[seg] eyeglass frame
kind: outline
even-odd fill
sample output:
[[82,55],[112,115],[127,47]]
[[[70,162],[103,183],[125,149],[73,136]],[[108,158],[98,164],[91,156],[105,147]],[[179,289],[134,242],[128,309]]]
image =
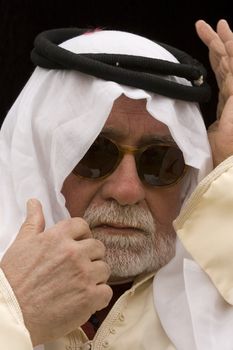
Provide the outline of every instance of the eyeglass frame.
[[[72,171],[75,175],[81,178],[86,179],[93,181],[103,180],[104,179],[111,175],[117,168],[122,160],[125,154],[130,154],[134,155],[138,177],[139,177],[141,181],[144,185],[156,188],[166,188],[171,187],[177,184],[185,175],[188,169],[188,165],[184,162],[184,168],[181,176],[175,181],[169,184],[165,185],[152,185],[148,183],[143,179],[141,177],[138,164],[140,157],[141,154],[147,149],[151,146],[166,146],[179,149],[183,155],[182,151],[179,148],[174,142],[174,144],[168,143],[164,143],[160,141],[157,142],[155,141],[144,146],[138,147],[127,145],[122,145],[118,143],[114,140],[108,137],[101,135],[99,135],[95,141],[94,142],[98,139],[98,137],[102,137],[110,141],[117,147],[118,151],[118,155],[116,163],[114,165],[109,172],[108,171],[105,175],[94,178],[83,176],[75,172],[75,167]],[[76,166],[80,163],[82,159],[81,160]]]

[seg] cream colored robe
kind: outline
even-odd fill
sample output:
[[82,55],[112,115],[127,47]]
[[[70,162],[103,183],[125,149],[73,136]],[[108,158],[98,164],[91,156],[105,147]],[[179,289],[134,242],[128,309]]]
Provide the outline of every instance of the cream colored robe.
[[[125,292],[118,300],[115,304],[97,332],[93,340],[91,342],[80,328],[67,336],[45,345],[45,350],[94,350],[107,349],[118,350],[141,349],[150,350],[154,348],[156,343],[156,350],[175,350],[165,333],[155,312],[153,302],[153,292],[152,287],[153,275],[149,275],[144,278],[136,280],[132,288]],[[0,349],[15,350],[32,350],[32,345],[30,340],[30,336],[25,327],[23,321],[22,314],[15,297],[3,273],[1,271],[0,286]]]

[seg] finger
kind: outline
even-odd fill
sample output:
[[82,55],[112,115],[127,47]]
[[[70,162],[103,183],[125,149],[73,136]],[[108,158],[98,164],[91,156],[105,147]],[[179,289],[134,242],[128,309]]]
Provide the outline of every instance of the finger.
[[225,46],[226,53],[228,56],[228,63],[227,67],[231,72],[232,74],[233,70],[233,33],[230,28],[226,20],[220,20],[218,23],[217,28],[218,34],[222,41],[224,42]]
[[222,56],[226,54],[224,43],[222,41],[219,36],[213,29],[209,24],[202,20],[200,20],[195,23],[196,30],[199,37],[208,48],[211,49],[217,53]]
[[233,76],[233,39],[231,40],[226,42],[225,45],[226,51],[228,55],[228,56],[229,66],[228,64],[231,73]]
[[40,202],[36,199],[32,199],[28,200],[27,205],[27,211],[26,218],[20,229],[19,233],[17,237],[21,237],[30,234],[37,234],[43,232],[45,228],[45,221],[42,206]]
[[230,56],[231,59],[233,59],[233,40],[229,40],[231,41],[227,41],[225,44],[226,49],[228,56]]
[[104,244],[100,241],[93,238],[91,238],[83,240],[80,242],[82,246],[81,247],[84,252],[84,255],[90,257],[88,258],[92,261],[96,260],[100,260],[104,259],[106,250]]
[[95,307],[93,311],[93,313],[107,307],[113,295],[113,292],[110,286],[106,284],[98,284],[96,290],[96,299],[95,297],[96,302]]
[[92,238],[92,234],[88,224],[87,223],[84,219],[78,217],[74,217],[66,220],[63,220],[54,225],[53,227],[48,230],[52,234],[59,235],[63,235],[67,237],[67,238],[71,238],[75,240],[81,240],[85,239]]
[[220,38],[224,43],[228,41],[233,40],[233,34],[227,22],[228,21],[221,19],[223,20],[218,21],[217,26],[217,32]]
[[219,40],[218,34],[214,31],[210,25],[203,20],[198,20],[195,24],[196,30],[199,37],[205,44],[206,45],[209,47],[212,41],[215,40]]
[[92,280],[94,280],[96,284],[100,284],[105,283],[107,282],[111,274],[111,271],[109,266],[106,262],[99,260],[97,261],[93,261],[92,263],[92,267],[93,269],[91,273]]

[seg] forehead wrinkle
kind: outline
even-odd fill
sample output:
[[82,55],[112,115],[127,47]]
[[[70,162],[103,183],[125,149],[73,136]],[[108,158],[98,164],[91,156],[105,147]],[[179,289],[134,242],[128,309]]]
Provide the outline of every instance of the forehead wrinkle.
[[112,109],[106,122],[101,133],[101,134],[114,140],[128,144],[143,144],[151,141],[155,141],[160,140],[164,142],[166,134],[166,141],[168,141],[169,136],[171,137],[168,127],[163,123],[157,120],[150,114],[146,108],[146,100],[133,100],[126,97],[121,96],[113,105]]
[[114,113],[111,112],[111,113],[102,131],[103,132],[108,136],[113,138],[117,140],[121,140],[129,138],[131,134],[131,125],[130,120],[134,113],[129,113],[125,111],[118,111]]
[[[137,140],[137,144],[140,146],[155,142],[161,142],[173,144],[176,144],[174,140],[170,134],[163,135],[157,134],[144,134]],[[127,138],[127,133],[124,132],[124,130],[119,130],[112,127],[108,127],[110,128],[105,128],[101,131],[100,135],[102,135],[109,138],[114,140],[115,141],[119,141],[123,140]]]
[[150,131],[150,127],[147,126],[151,124],[151,120],[154,124],[154,126],[159,132],[160,126],[160,122],[155,119],[145,110],[141,111],[135,110],[120,110],[116,111],[112,111],[103,128],[103,132],[107,135],[116,137],[117,139],[121,139],[125,138],[132,137],[132,135],[144,135],[148,134],[148,128]]
[[128,133],[130,133],[130,130],[131,126],[135,120],[142,122],[143,119],[144,124],[148,118],[153,118],[146,108],[146,100],[144,99],[135,100],[127,97],[123,95],[121,95],[114,103],[106,124],[110,123],[110,127],[112,122],[115,124],[116,120],[119,124],[122,124],[122,129],[129,128]]

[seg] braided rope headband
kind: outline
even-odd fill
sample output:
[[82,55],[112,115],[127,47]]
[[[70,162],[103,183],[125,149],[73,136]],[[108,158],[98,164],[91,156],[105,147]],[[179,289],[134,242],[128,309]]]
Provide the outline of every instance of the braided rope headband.
[[[209,86],[205,81],[207,73],[203,65],[186,53],[178,49],[166,44],[158,43],[173,55],[180,63],[176,63],[159,59],[131,55],[98,53],[86,53],[76,54],[58,46],[62,42],[87,32],[87,29],[71,28],[64,28],[45,31],[36,36],[34,43],[34,48],[31,53],[31,59],[34,64],[47,69],[65,69],[74,70],[106,80],[150,91],[170,98],[193,102],[205,102],[210,99],[211,91]],[[190,81],[192,86],[183,85],[177,82],[164,79],[162,76],[171,75],[181,77]]]

